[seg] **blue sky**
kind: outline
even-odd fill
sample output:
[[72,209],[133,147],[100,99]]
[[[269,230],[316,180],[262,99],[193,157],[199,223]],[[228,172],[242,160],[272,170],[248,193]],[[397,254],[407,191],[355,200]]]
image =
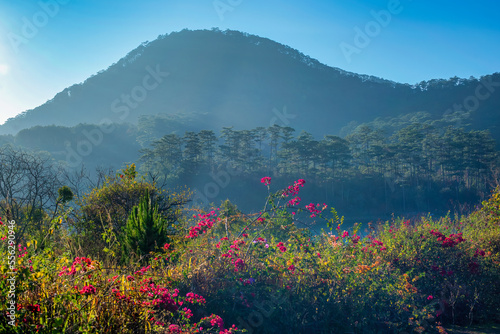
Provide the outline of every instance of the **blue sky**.
[[80,82],[117,61],[144,41],[153,41],[158,35],[185,29],[208,29],[215,27],[238,30],[269,38],[292,47],[328,65],[358,73],[373,75],[392,80],[411,84],[435,78],[480,76],[500,71],[500,2],[493,0],[474,1],[385,0],[304,1],[222,0],[36,0],[0,0],[0,125],[8,118],[44,103],[66,87]]

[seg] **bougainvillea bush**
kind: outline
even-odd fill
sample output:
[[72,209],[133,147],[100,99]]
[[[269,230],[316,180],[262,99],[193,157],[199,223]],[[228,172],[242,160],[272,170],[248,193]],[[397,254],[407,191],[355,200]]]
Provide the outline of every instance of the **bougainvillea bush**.
[[[466,325],[500,321],[500,259],[499,190],[479,211],[468,217],[454,220],[447,217],[435,221],[428,217],[417,221],[395,220],[380,225],[346,230],[336,212],[326,204],[307,201],[299,196],[307,181],[300,179],[284,189],[273,189],[271,177],[263,177],[260,183],[269,190],[262,212],[244,214],[228,201],[208,211],[185,209],[182,225],[185,231],[169,237],[168,242],[146,256],[147,264],[114,266],[101,260],[61,251],[57,243],[43,249],[37,248],[37,243],[21,239],[16,246],[16,327],[12,327],[5,311],[0,318],[0,330],[7,333],[274,333],[352,333],[445,332],[448,324]],[[9,290],[9,266],[4,260],[1,269],[4,278],[0,283],[0,303],[7,306]],[[312,222],[327,219],[328,230],[313,236],[307,228],[298,228],[300,222]],[[2,222],[2,257],[7,258],[7,227]]]

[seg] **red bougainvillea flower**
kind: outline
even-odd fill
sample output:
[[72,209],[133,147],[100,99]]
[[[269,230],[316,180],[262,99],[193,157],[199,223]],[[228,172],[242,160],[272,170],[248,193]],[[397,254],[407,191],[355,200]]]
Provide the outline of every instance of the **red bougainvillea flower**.
[[293,196],[297,195],[299,193],[300,187],[303,187],[305,183],[306,182],[302,179],[300,179],[296,181],[295,180],[294,184],[285,189],[282,194],[283,197],[286,197],[290,195]]
[[41,312],[40,305],[36,304],[29,304],[31,305],[26,305],[25,308],[31,312]]
[[78,271],[85,272],[88,270],[96,269],[90,258],[80,257],[76,257],[70,269],[65,266],[62,267],[62,271],[58,274],[59,276],[68,275],[73,275],[77,274]]
[[465,241],[462,236],[462,233],[455,234],[451,234],[447,237],[442,233],[438,231],[432,230],[429,233],[437,237],[437,241],[441,242],[442,247],[446,248],[450,248],[461,243]]
[[427,298],[428,301],[429,299],[429,301],[434,299],[435,298],[431,295],[430,294]]
[[205,304],[206,302],[205,298],[200,295],[196,294],[192,292],[190,292],[186,294],[186,302],[193,304],[197,304],[202,305],[200,304]]
[[219,316],[216,315],[210,322],[212,327],[218,327],[218,328],[223,330],[224,328],[224,324],[223,319]]
[[342,236],[342,238],[348,237],[349,236],[349,232],[348,231],[344,231],[341,236]]
[[215,223],[215,219],[211,217],[216,217],[217,215],[214,210],[209,213],[207,214],[199,214],[198,217],[200,221],[196,226],[192,226],[190,229],[189,234],[184,237],[186,238],[190,238],[192,239],[197,237],[201,234],[205,233],[210,229],[212,228]]
[[219,334],[229,334],[234,333],[238,331],[238,328],[233,324],[230,329],[225,329],[219,332]]
[[85,286],[80,290],[80,294],[91,295],[96,293],[96,288],[94,286],[90,285],[86,286]]
[[316,204],[312,203],[309,204],[304,207],[311,213],[311,217],[315,217],[317,213],[318,214],[321,213],[321,210],[318,209]]
[[294,197],[293,199],[289,200],[287,204],[289,205],[287,206],[294,206],[299,204],[301,200],[301,198],[299,197]]
[[147,272],[151,267],[152,266],[146,266],[148,267],[144,267],[134,273],[135,275],[142,276],[146,274]]
[[235,271],[237,272],[239,270],[243,269],[245,265],[245,264],[243,260],[244,259],[238,258],[234,263]]
[[192,317],[193,315],[192,311],[190,311],[192,310],[186,307],[183,308],[184,314],[188,319]]
[[478,255],[484,257],[486,254],[484,250],[477,249],[475,252],[474,257],[478,257]]
[[280,249],[281,252],[286,252],[287,249],[286,248],[283,243],[284,242],[280,242],[275,246]]
[[178,325],[172,324],[168,327],[169,333],[178,334],[182,333],[181,329]]
[[267,187],[271,182],[271,177],[264,177],[261,179],[261,183],[265,184]]

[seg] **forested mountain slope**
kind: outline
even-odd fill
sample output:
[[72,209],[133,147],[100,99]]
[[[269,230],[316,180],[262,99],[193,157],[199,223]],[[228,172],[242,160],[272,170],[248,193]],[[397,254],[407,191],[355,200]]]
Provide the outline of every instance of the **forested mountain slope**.
[[499,140],[500,110],[500,74],[496,73],[479,79],[437,79],[413,85],[401,84],[374,77],[351,73],[324,65],[291,48],[268,39],[235,31],[214,30],[184,31],[160,36],[154,41],[144,43],[114,64],[83,82],[69,87],[44,104],[7,121],[0,129],[0,134],[14,134],[23,129],[39,125],[53,125],[74,126],[80,123],[125,122],[136,123],[141,115],[174,114],[184,116],[193,115],[190,126],[199,130],[208,128],[219,129],[225,125],[240,128],[267,127],[274,124],[305,130],[320,138],[326,134],[336,134],[351,121],[366,122],[377,118],[424,111],[437,118],[447,117],[458,122],[466,121],[476,129],[490,129],[495,138]]

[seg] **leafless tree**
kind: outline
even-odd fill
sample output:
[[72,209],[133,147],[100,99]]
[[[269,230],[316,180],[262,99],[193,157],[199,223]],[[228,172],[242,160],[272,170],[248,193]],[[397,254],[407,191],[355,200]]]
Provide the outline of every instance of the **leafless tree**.
[[0,147],[0,214],[8,220],[15,220],[19,227],[18,238],[21,238],[28,227],[36,229],[40,227],[44,213],[52,212],[56,210],[57,206],[58,188],[62,185],[59,177],[62,171],[57,166],[48,154],[30,152],[16,148],[10,145]]

